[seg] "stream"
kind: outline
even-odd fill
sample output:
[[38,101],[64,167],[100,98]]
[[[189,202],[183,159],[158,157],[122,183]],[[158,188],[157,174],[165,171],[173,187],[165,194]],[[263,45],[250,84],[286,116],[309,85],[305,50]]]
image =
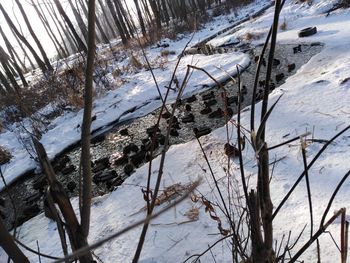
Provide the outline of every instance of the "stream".
[[[147,162],[151,143],[150,136],[154,130],[153,126],[156,122],[161,109],[157,109],[143,117],[116,124],[109,129],[93,137],[91,146],[93,179],[93,196],[102,195],[112,191],[128,177],[132,175],[133,171]],[[170,145],[185,143],[195,138],[193,129],[198,129],[200,135],[205,135],[216,129],[225,125],[224,106],[224,101],[220,90],[216,87],[209,88],[203,88],[203,91],[181,99],[181,103],[175,113],[177,120],[171,129]],[[44,210],[44,190],[46,186],[46,181],[44,175],[31,173],[10,185],[8,189],[1,192],[0,197],[6,199],[4,210],[6,227],[10,229],[14,226],[15,219],[12,205],[8,199],[8,192],[12,195],[16,208],[18,221],[17,226],[40,213]],[[276,48],[271,89],[277,88],[284,83],[285,79],[292,75],[316,54],[320,52],[324,46],[320,43],[298,45],[288,44],[278,44]],[[80,147],[78,144],[68,149],[52,162],[57,175],[58,180],[62,183],[70,197],[79,195],[77,184],[79,177]],[[228,47],[211,49],[209,53],[240,51],[247,53],[251,58],[251,65],[241,73],[241,81],[244,87],[242,107],[243,109],[251,104],[253,82],[256,68],[256,56],[261,52],[262,46],[254,46],[237,44]],[[223,84],[227,92],[228,112],[230,117],[237,112],[237,100],[238,86],[230,79]],[[166,133],[168,116],[164,114],[161,119],[160,126],[157,132],[156,148],[154,157],[159,154],[164,144],[164,137]],[[262,66],[261,79],[265,76],[266,66]],[[263,88],[263,82],[260,82],[259,89]],[[171,110],[171,105],[166,106]]]

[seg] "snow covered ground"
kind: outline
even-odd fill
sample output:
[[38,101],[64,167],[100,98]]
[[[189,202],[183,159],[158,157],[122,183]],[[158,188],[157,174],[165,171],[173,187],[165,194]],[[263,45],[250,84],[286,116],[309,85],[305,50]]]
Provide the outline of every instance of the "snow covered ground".
[[[325,44],[323,51],[314,57],[283,85],[271,94],[271,102],[275,101],[282,93],[284,94],[271,116],[267,128],[267,143],[271,146],[310,131],[314,138],[327,140],[350,124],[350,81],[343,81],[350,77],[350,10],[339,10],[326,17],[323,12],[334,3],[330,0],[317,0],[311,6],[288,1],[281,14],[281,22],[286,21],[287,29],[279,33],[277,40],[281,43],[321,42]],[[146,263],[157,262],[182,262],[191,255],[203,252],[211,244],[222,237],[217,228],[217,222],[210,218],[201,202],[196,203],[188,199],[152,222],[147,235],[140,262]],[[145,205],[140,188],[146,186],[148,170],[147,164],[140,168],[115,191],[102,197],[95,198],[92,208],[91,228],[89,242],[93,243],[123,228],[144,217],[144,209]],[[314,211],[314,229],[318,228],[321,218],[331,194],[342,177],[350,168],[350,131],[347,131],[331,145],[309,171]],[[219,202],[203,155],[196,141],[191,141],[185,144],[172,146],[167,154],[162,185],[163,191],[166,187],[179,183],[183,185],[202,177],[202,183],[196,191],[197,195],[203,194],[211,202]],[[113,110],[113,119],[124,111],[147,100],[153,100],[157,95],[148,72],[141,72],[133,77],[132,81],[116,91],[112,91],[95,103],[95,113],[97,117],[94,128],[109,122],[112,118],[107,112],[108,107],[120,99],[120,106]],[[309,237],[310,231],[308,204],[305,181],[302,181],[274,220],[274,238],[280,243],[284,234],[284,243],[290,230],[292,244],[306,223],[307,227],[298,244],[290,253],[294,254]],[[271,161],[281,159],[275,166],[271,183],[272,202],[276,207],[304,169],[299,140],[270,152]],[[19,239],[34,249],[38,239],[41,252],[59,257],[62,253],[55,223],[40,214],[20,227]],[[205,151],[208,155],[212,168],[223,192],[227,194],[227,157],[224,153],[223,145],[226,141],[226,128],[219,128],[201,139]],[[139,227],[117,239],[109,242],[94,251],[104,262],[131,262],[141,230]],[[42,140],[51,157],[58,151],[57,141],[67,145],[79,137],[79,133],[71,129],[81,122],[81,112],[77,116],[69,113],[53,122],[52,134],[44,136]],[[254,32],[266,34],[273,17],[272,7],[262,16],[252,21],[245,23],[243,28],[232,35],[232,39]],[[241,53],[234,56],[221,55],[207,56],[204,61],[195,55],[192,64],[199,60],[200,66],[220,65],[229,69],[236,63],[248,63],[247,57]],[[201,258],[201,262],[213,262],[212,254],[217,262],[232,262],[229,241],[221,242]],[[326,233],[320,239],[322,262],[340,262],[340,255],[330,236]],[[244,152],[245,172],[250,178],[250,188],[255,188],[256,161],[252,148],[248,145]],[[350,181],[346,181],[335,200],[327,218],[335,211],[343,207],[350,209]],[[5,170],[8,181],[20,172],[15,163],[26,166],[33,167],[34,163],[27,161],[20,150],[20,146],[16,146],[15,159]],[[230,175],[229,179],[238,184],[240,175],[238,161],[233,158],[229,169]],[[299,29],[317,25],[318,34],[301,40],[297,35]],[[312,143],[307,146],[307,159],[309,163],[323,144]],[[197,84],[206,81],[206,77],[198,73],[192,80],[194,84],[189,85],[188,94],[200,88]],[[306,262],[316,262],[316,247],[314,244],[301,258]],[[162,87],[167,83],[171,69],[163,71],[157,69],[156,74]],[[339,243],[340,221],[338,220],[329,228],[335,240]],[[249,128],[250,110],[242,112],[242,125]],[[9,132],[1,135],[0,144],[15,140]],[[160,158],[155,158],[153,166],[152,186],[154,184]],[[198,219],[190,222],[188,212],[194,208],[198,209]],[[159,102],[149,103],[142,111],[146,112],[157,106]],[[229,127],[232,142],[236,144],[236,132],[233,127]],[[37,256],[25,251],[32,263],[39,261]],[[223,221],[223,228],[228,225],[217,208],[217,214]],[[0,261],[3,262],[7,256],[0,251]],[[182,68],[193,59],[188,56]],[[261,104],[257,103],[257,117]],[[77,208],[77,200],[73,199],[73,204]],[[166,205],[162,204],[155,211]],[[61,140],[66,137],[67,143]],[[254,41],[260,43],[263,39]]]

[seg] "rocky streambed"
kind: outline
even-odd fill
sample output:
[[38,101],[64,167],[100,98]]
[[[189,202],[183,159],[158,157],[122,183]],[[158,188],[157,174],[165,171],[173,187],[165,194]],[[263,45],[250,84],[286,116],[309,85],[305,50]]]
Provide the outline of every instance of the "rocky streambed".
[[[107,131],[93,137],[91,146],[93,179],[93,196],[102,195],[113,190],[132,174],[135,169],[148,161],[150,157],[149,152],[151,145],[151,135],[156,132],[155,150],[154,157],[159,154],[164,144],[165,136],[168,125],[169,114],[163,113],[159,128],[154,132],[154,126],[161,110],[157,109],[144,117],[117,124]],[[228,113],[230,117],[237,112],[238,90],[237,84],[229,80],[223,84],[228,93],[226,99],[221,95],[222,91],[218,87],[204,88],[202,92],[181,99],[181,102],[175,113],[175,122],[171,128],[170,145],[184,143],[195,138],[194,128],[197,132],[198,137],[209,133],[213,130],[226,124],[225,111],[225,99],[228,106]],[[44,210],[44,195],[46,184],[45,176],[41,174],[32,174],[17,181],[6,190],[0,193],[0,211],[5,220],[7,228],[12,228],[15,221],[14,210],[9,199],[8,194],[12,196],[16,206],[17,220],[17,226]],[[283,84],[286,78],[292,75],[313,56],[322,50],[323,45],[319,43],[294,45],[279,44],[276,48],[271,86],[272,90]],[[77,145],[54,160],[53,165],[59,180],[64,186],[70,196],[78,196],[77,184],[79,176],[80,146]],[[241,75],[243,107],[250,106],[252,97],[252,93],[257,57],[261,50],[261,46],[254,46],[237,44],[230,47],[211,49],[210,52],[228,52],[241,50],[250,55],[252,63]],[[266,65],[263,64],[257,97],[259,101],[264,82]],[[172,105],[166,105],[169,109]]]

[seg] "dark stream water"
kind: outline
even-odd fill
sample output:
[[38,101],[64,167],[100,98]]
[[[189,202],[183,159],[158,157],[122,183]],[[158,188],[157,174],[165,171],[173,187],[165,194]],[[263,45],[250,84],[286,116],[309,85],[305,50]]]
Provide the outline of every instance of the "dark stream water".
[[[149,134],[159,115],[159,108],[146,116],[116,125],[109,130],[93,138],[91,150],[92,155],[94,180],[93,187],[93,196],[104,194],[112,190],[132,174],[133,170],[145,163],[148,157],[147,151],[150,145],[150,138]],[[175,115],[179,123],[172,128],[170,145],[188,142],[196,137],[192,129],[196,128],[204,134],[225,125],[225,118],[221,110],[225,109],[221,91],[216,86],[187,98],[183,98],[181,103]],[[43,211],[45,182],[43,174],[31,174],[20,179],[9,187],[8,191],[15,201],[19,224]],[[275,65],[273,69],[273,84],[275,88],[283,84],[285,79],[293,74],[313,56],[321,51],[323,47],[320,43],[300,45],[300,49],[295,49],[299,45],[278,45],[275,54]],[[77,145],[60,156],[53,163],[59,180],[67,190],[69,196],[78,196],[78,189],[77,184],[79,176],[80,146]],[[241,75],[242,84],[246,87],[243,96],[243,107],[249,106],[251,102],[253,81],[256,68],[255,57],[259,54],[261,47],[244,46],[244,51],[250,55],[252,63]],[[236,113],[237,84],[229,81],[224,84],[228,94],[230,116]],[[7,191],[2,191],[0,197],[6,198],[4,211],[6,226],[10,229],[14,223],[14,215],[12,206],[8,199]],[[167,116],[161,119],[157,140],[155,156],[160,153],[167,126]],[[240,48],[236,47],[225,48],[224,53]],[[261,79],[263,79],[266,67],[262,66]],[[223,52],[221,48],[213,52]],[[169,110],[172,105],[167,105]]]

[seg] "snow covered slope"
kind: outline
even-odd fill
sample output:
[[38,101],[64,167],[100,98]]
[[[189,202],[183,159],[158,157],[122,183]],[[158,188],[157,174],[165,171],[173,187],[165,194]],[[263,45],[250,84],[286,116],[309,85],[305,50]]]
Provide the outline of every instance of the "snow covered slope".
[[[266,137],[269,145],[274,145],[299,135],[307,131],[313,132],[313,138],[327,140],[350,124],[350,81],[345,81],[350,75],[350,10],[339,10],[326,17],[322,12],[331,5],[333,1],[315,1],[312,6],[296,4],[289,0],[281,14],[281,22],[286,21],[288,30],[279,32],[278,39],[279,43],[322,42],[326,45],[323,51],[314,57],[283,85],[271,94],[271,103],[284,93],[268,122]],[[191,255],[201,253],[222,236],[218,234],[217,223],[207,214],[201,202],[195,203],[188,199],[152,222],[145,243],[140,262],[144,263],[159,262],[182,262]],[[144,209],[145,205],[140,188],[146,186],[148,165],[137,170],[123,185],[113,192],[102,197],[95,198],[92,208],[90,243],[98,241],[144,217]],[[332,144],[309,171],[314,209],[314,228],[318,228],[320,220],[331,194],[342,177],[350,168],[350,131],[347,131]],[[172,146],[167,155],[162,184],[162,189],[177,183],[184,185],[201,177],[203,180],[196,194],[200,193],[213,202],[217,201],[217,194],[201,151],[196,141],[192,141],[185,144]],[[297,246],[292,250],[292,255],[309,237],[310,226],[306,186],[304,180],[297,188],[274,221],[274,238],[280,242],[292,230],[291,243],[296,239],[305,224],[308,224]],[[276,207],[301,173],[303,169],[300,143],[297,141],[270,152],[271,161],[277,159],[271,183],[272,201]],[[26,222],[20,229],[20,240],[34,249],[38,240],[42,252],[56,256],[62,255],[55,224],[42,214]],[[200,139],[207,154],[216,177],[225,194],[227,190],[227,157],[224,153],[223,145],[226,141],[226,128],[221,128]],[[141,230],[140,227],[94,250],[103,262],[131,262]],[[266,14],[252,22],[246,23],[242,29],[234,33],[233,37],[238,37],[248,32],[257,31],[266,33],[273,18],[273,9],[269,9]],[[212,254],[218,262],[232,262],[228,240],[221,242],[201,258],[201,262],[213,262]],[[324,234],[320,239],[322,262],[340,262],[340,255],[330,236]],[[331,207],[331,212],[344,206],[350,212],[350,181],[346,181]],[[255,187],[256,162],[252,148],[247,147],[244,153],[246,174],[250,176],[250,187]],[[319,32],[313,36],[301,39],[297,37],[298,30],[311,26],[317,26]],[[230,160],[230,180],[239,179],[238,159]],[[301,258],[306,262],[316,262],[316,247],[314,244]],[[307,148],[308,163],[324,144],[312,143]],[[340,221],[338,220],[329,228],[333,236],[339,243]],[[192,222],[186,214],[193,208],[198,208],[198,219]],[[242,113],[242,125],[249,127],[249,110]],[[153,186],[159,165],[159,157],[153,163]],[[236,129],[229,127],[232,134],[232,143],[236,142]],[[38,257],[25,251],[32,262],[38,262]],[[6,260],[6,255],[0,251],[0,261]],[[131,99],[134,93],[129,89],[127,93]],[[257,115],[262,104],[257,103]],[[72,201],[77,208],[77,199]],[[227,65],[238,61],[230,60]],[[227,227],[227,222],[223,221],[223,226]],[[222,219],[222,215],[218,209],[218,214]],[[136,84],[134,89],[141,89]],[[167,204],[162,204],[157,210]]]

